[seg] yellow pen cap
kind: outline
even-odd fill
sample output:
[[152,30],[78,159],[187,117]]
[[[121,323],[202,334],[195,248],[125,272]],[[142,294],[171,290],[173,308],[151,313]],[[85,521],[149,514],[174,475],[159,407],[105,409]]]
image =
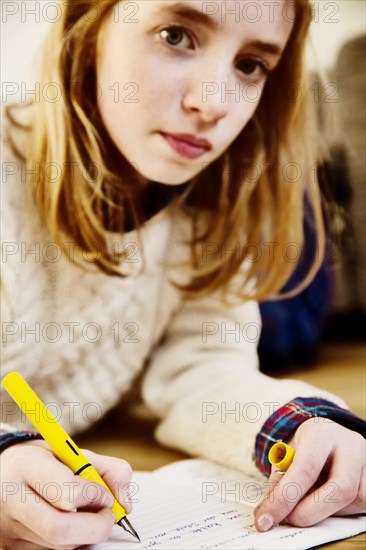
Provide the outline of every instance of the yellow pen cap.
[[278,442],[272,446],[269,452],[268,457],[269,462],[276,467],[283,471],[287,470],[291,464],[295,453],[295,450],[284,442]]
[[88,462],[84,455],[83,455],[67,433],[18,372],[13,372],[4,377],[2,384],[32,424],[50,446],[58,458],[75,473]]

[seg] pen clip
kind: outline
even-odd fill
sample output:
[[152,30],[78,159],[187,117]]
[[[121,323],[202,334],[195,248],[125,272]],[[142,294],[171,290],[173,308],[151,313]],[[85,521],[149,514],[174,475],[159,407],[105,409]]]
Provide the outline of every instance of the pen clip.
[[69,447],[74,453],[75,455],[79,456],[79,454],[72,444],[69,440],[66,440],[66,443]]

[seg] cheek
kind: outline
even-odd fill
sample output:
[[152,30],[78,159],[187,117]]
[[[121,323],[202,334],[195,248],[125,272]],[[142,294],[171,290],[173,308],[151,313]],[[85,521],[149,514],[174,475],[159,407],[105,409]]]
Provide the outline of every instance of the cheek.
[[162,105],[166,111],[172,104],[181,101],[184,88],[187,81],[183,76],[181,72],[177,72],[177,65],[165,65],[161,60],[153,58],[146,62],[138,69],[134,70],[135,79],[139,86],[139,95],[142,103],[147,104]]
[[239,103],[235,103],[230,119],[229,126],[231,132],[234,136],[233,140],[237,137],[246,126],[253,117],[258,106],[260,102],[259,100],[255,102],[242,99]]
[[124,101],[120,108],[130,110],[140,117],[147,116],[150,118],[156,114],[162,115],[167,112],[179,97],[178,86],[174,78],[170,78],[169,81],[162,75],[161,66],[150,63],[141,62],[142,56],[137,60],[131,59],[129,63],[120,66],[118,74],[114,73],[115,78],[114,83],[119,77],[119,86],[121,101]]

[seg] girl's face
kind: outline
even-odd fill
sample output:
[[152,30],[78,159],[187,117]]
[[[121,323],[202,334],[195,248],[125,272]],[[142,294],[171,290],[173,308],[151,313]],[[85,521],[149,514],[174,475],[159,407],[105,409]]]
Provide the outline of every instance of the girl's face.
[[295,15],[293,3],[282,0],[275,2],[218,0],[214,2],[153,0],[122,2],[115,6],[105,23],[99,37],[98,49],[97,74],[100,113],[107,129],[118,149],[137,170],[142,183],[154,181],[170,185],[185,183],[223,154],[244,128],[257,108],[268,73],[276,67],[291,32]]

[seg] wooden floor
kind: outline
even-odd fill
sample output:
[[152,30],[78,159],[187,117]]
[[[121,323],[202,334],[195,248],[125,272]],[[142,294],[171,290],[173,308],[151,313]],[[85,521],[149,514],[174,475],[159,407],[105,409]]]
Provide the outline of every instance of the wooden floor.
[[[144,408],[135,399],[131,399],[123,410],[115,410],[100,424],[95,428],[79,437],[76,441],[85,448],[89,448],[96,452],[124,458],[129,462],[134,470],[141,470],[150,471],[169,463],[186,457],[186,455],[163,448],[154,441],[153,434],[155,423],[144,416]],[[314,363],[311,367],[293,369],[293,372],[279,373],[275,375],[279,378],[298,378],[335,393],[345,400],[351,410],[361,417],[366,419],[366,347],[360,344],[341,344],[323,345]],[[366,546],[366,537],[364,533],[355,537],[321,546],[329,550],[364,550]],[[118,438],[114,435],[118,425]]]

